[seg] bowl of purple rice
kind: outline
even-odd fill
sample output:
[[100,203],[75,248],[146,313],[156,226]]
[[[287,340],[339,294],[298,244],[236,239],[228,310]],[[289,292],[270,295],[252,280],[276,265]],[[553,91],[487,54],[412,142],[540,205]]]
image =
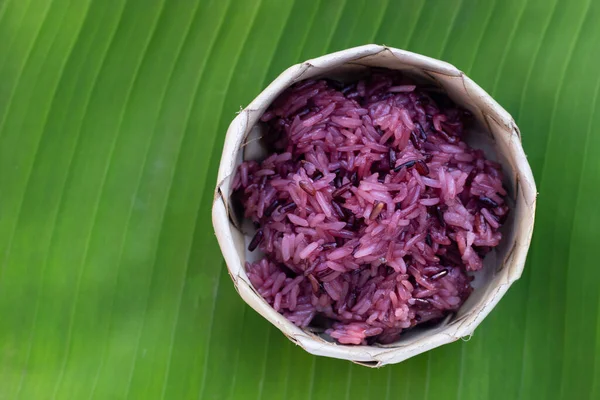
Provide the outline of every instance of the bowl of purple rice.
[[519,129],[510,115],[470,78],[450,64],[417,54],[385,46],[365,45],[312,59],[288,68],[234,118],[226,134],[213,206],[213,227],[234,285],[244,301],[309,353],[353,361],[370,367],[391,364],[470,335],[522,273],[533,230],[536,196],[535,182],[522,147]]

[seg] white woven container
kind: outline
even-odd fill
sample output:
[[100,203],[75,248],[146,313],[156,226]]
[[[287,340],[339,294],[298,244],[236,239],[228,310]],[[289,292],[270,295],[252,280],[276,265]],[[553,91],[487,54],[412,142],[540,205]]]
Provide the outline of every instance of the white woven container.
[[[470,335],[501,299],[512,283],[521,277],[533,230],[536,196],[536,189],[532,174],[521,144],[520,133],[511,116],[474,82],[450,64],[417,54],[384,46],[366,45],[330,54],[290,67],[278,77],[243,110],[233,120],[227,132],[218,175],[212,214],[215,232],[235,286],[243,300],[279,329],[291,340],[312,354],[350,360],[368,366],[379,366],[398,362],[431,349]],[[444,89],[453,101],[470,111],[478,122],[478,127],[467,133],[466,139],[472,146],[484,149],[487,157],[496,159],[502,164],[505,175],[505,184],[508,190],[508,203],[511,207],[510,217],[504,225],[502,242],[485,260],[483,270],[475,274],[474,291],[459,311],[434,327],[415,329],[401,336],[400,340],[390,345],[358,346],[340,345],[297,327],[276,311],[254,290],[244,270],[246,259],[254,259],[246,249],[249,239],[236,226],[235,219],[231,217],[229,200],[231,179],[246,152],[242,151],[251,132],[268,106],[281,92],[294,83],[309,78],[354,74],[374,66],[404,71],[418,79],[424,79]]]

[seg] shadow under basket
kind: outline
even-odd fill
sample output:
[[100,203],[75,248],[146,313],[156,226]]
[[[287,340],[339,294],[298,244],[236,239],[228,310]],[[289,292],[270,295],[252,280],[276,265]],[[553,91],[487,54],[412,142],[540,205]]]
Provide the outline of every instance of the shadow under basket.
[[[463,73],[450,64],[410,52],[379,45],[366,45],[330,54],[292,66],[278,77],[243,110],[235,118],[228,129],[220,163],[212,213],[214,229],[231,277],[238,292],[244,301],[284,333],[288,338],[311,354],[349,360],[365,366],[376,367],[399,362],[439,346],[470,335],[496,305],[509,288],[522,274],[533,230],[536,198],[537,192],[532,174],[521,144],[520,132],[511,116],[482,89]],[[504,184],[508,192],[507,203],[511,209],[509,216],[502,229],[503,238],[499,246],[485,258],[483,270],[474,273],[473,293],[457,312],[446,317],[443,321],[427,326],[418,326],[403,333],[398,341],[385,345],[376,344],[371,346],[337,344],[316,329],[300,329],[273,309],[253,288],[244,269],[245,262],[255,260],[258,256],[246,250],[253,233],[242,228],[242,224],[233,209],[231,198],[231,181],[242,160],[260,158],[262,150],[253,136],[260,135],[260,118],[277,96],[294,83],[311,78],[327,78],[346,79],[362,75],[373,66],[401,71],[418,82],[434,86],[449,96],[455,103],[471,112],[475,121],[469,128],[465,140],[473,147],[482,149],[488,158],[498,161],[502,166],[505,177]]]

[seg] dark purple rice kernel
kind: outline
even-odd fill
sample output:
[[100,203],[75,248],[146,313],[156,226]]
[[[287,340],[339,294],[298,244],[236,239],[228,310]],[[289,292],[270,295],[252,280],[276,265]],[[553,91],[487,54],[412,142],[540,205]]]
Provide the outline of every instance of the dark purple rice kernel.
[[467,177],[467,178],[465,182],[465,187],[468,188],[472,185],[473,180],[474,180],[478,173],[477,169],[475,168],[473,168]]
[[255,234],[248,246],[248,250],[250,251],[254,251],[262,241],[264,237],[263,229],[259,229]]
[[298,206],[293,202],[291,202],[281,207],[280,212],[283,213],[285,213],[293,210]]
[[263,215],[266,217],[270,217],[275,210],[279,205],[279,201],[280,200],[276,199],[264,210]]
[[392,170],[395,172],[399,172],[402,168],[406,168],[408,169],[412,167],[416,164],[416,160],[412,160],[401,164],[399,165]]
[[485,196],[481,196],[479,199],[479,200],[484,206],[492,208],[495,208],[499,206],[495,201],[490,198]]
[[422,140],[427,140],[427,135],[425,131],[419,122],[418,124],[417,122],[416,127],[417,131],[418,131],[420,136]]
[[345,213],[339,203],[338,203],[334,200],[332,200],[331,203],[332,207],[337,215],[341,218],[345,218],[346,217]]
[[431,276],[430,279],[434,281],[439,279],[445,276],[449,273],[448,269],[443,269],[443,270]]

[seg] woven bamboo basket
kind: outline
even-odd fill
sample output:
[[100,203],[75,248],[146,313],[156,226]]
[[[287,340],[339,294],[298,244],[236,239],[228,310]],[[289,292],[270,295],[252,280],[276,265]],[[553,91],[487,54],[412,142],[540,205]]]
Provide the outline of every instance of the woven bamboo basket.
[[[399,362],[439,346],[472,335],[475,329],[498,303],[508,289],[522,274],[533,230],[537,191],[532,173],[521,144],[520,132],[511,116],[480,87],[462,72],[448,63],[406,51],[378,45],[366,45],[333,53],[295,65],[287,69],[234,118],[227,132],[219,168],[212,214],[214,229],[234,285],[242,299],[295,343],[311,354],[349,360],[366,366],[375,367]],[[244,268],[245,261],[257,258],[246,250],[252,234],[244,234],[240,222],[234,217],[230,203],[231,181],[237,167],[245,157],[250,157],[249,138],[258,131],[260,117],[275,98],[290,85],[302,80],[312,78],[350,76],[363,72],[370,67],[382,67],[402,71],[416,79],[434,84],[447,93],[451,99],[472,113],[477,122],[465,139],[470,145],[483,149],[487,157],[498,160],[503,166],[511,213],[503,228],[503,242],[484,260],[484,268],[476,273],[473,284],[475,290],[459,311],[432,327],[412,329],[390,345],[354,346],[337,344],[308,330],[300,329],[272,308],[257,292],[249,281]]]

